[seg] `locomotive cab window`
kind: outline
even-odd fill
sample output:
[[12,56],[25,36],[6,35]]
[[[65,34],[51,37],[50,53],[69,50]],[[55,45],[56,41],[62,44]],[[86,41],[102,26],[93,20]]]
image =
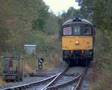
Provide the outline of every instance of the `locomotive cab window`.
[[92,30],[91,26],[86,25],[82,27],[82,35],[92,35]]
[[91,26],[87,25],[73,25],[73,35],[82,35],[87,36],[85,35],[89,36],[87,35],[92,35],[92,30]]
[[81,27],[77,25],[73,27],[73,35],[81,35],[81,29],[80,31]]
[[64,27],[63,30],[63,35],[72,35],[72,29],[69,25],[68,27]]

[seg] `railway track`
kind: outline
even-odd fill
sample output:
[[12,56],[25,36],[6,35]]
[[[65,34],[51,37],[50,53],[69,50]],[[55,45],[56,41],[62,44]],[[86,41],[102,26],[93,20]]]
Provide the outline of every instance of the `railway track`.
[[9,86],[8,88],[8,86],[2,89],[0,89],[1,90],[17,90],[26,89],[33,85],[34,85],[46,82],[51,80],[55,77],[57,76],[55,75],[52,76],[47,78],[39,81],[35,81],[23,84],[20,84],[16,86]]
[[[83,81],[84,78],[88,70],[88,67],[86,67],[83,71],[83,72],[76,75],[72,76],[72,79],[60,84],[53,85],[49,85],[49,87],[45,89],[41,89],[44,90],[79,90]],[[63,79],[62,78],[62,80],[63,80]],[[67,89],[67,87],[68,87],[68,88]]]
[[30,82],[25,84],[9,87],[8,87],[1,89],[0,90],[79,90],[80,87],[84,77],[86,74],[88,68],[87,68],[83,70],[81,71],[83,72],[72,74],[74,75],[66,75],[66,71],[67,72],[71,69],[68,67],[66,68],[61,72],[57,74],[52,76],[40,81],[38,81]]
[[[52,76],[40,81],[35,81],[23,84],[21,84],[14,86],[7,86],[4,88],[0,88],[0,90],[28,90],[28,89],[33,87],[34,86],[38,86],[38,85],[46,83],[51,81],[56,77],[64,73],[68,68],[69,67],[66,68],[61,72],[57,74]],[[31,90],[32,90],[32,89],[31,88]],[[40,89],[39,88],[39,90],[40,90]]]

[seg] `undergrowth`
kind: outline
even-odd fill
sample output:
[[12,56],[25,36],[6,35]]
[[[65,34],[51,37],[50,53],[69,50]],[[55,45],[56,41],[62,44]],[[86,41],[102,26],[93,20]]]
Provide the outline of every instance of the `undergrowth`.
[[112,45],[111,41],[112,39],[110,38],[106,38],[109,37],[109,34],[106,35],[106,34],[103,35],[101,31],[97,31],[96,40],[95,55],[95,60],[96,62],[93,68],[92,83],[91,90],[112,90],[112,84],[111,86],[112,80],[111,76],[112,78]]

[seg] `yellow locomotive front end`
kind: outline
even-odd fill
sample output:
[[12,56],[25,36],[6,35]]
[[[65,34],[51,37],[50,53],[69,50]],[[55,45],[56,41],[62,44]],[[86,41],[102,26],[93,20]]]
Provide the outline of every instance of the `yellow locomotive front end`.
[[88,50],[93,49],[93,37],[91,36],[63,36],[62,39],[62,49],[64,50],[68,50],[75,51],[73,50],[77,51],[75,50],[81,50],[83,53],[84,50]]
[[94,60],[93,59],[94,47],[94,33],[95,35],[94,31],[95,32],[93,27],[92,24],[84,20],[77,19],[73,20],[75,19],[71,20],[70,20],[64,23],[62,33],[62,44],[63,56],[63,60],[67,62],[70,65],[89,65],[90,61]]

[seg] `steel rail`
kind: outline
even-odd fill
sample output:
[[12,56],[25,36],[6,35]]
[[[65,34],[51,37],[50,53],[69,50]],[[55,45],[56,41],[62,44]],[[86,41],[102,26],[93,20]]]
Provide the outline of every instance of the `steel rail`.
[[88,67],[84,70],[85,71],[80,74],[74,77],[75,78],[67,82],[60,84],[54,85],[59,79],[59,78],[63,77],[63,73],[64,75],[67,70],[68,72],[69,67],[68,67],[61,72],[57,74],[50,77],[46,78],[43,80],[30,82],[30,83],[23,84],[15,86],[8,87],[1,89],[4,90],[23,90],[29,88],[33,86],[37,86],[35,85],[39,86],[37,84],[45,83],[45,82],[49,81],[49,82],[46,86],[41,89],[42,90],[52,90],[57,89],[63,87],[67,86],[65,85],[70,85],[72,82],[72,84],[76,83],[74,87],[73,86],[72,90],[79,90],[83,80],[88,70]]
[[43,88],[40,90],[47,90],[47,88],[51,86],[61,77],[62,77],[65,72],[68,71],[69,67],[68,67],[66,68],[65,69],[65,70],[57,75],[54,79]]
[[[61,73],[62,75],[65,71],[66,69],[67,71],[68,66],[63,72],[57,74],[42,80],[38,81],[34,81],[29,83],[21,84],[20,84],[16,86],[12,86],[1,89],[4,90],[19,90],[28,88],[35,85],[36,84],[44,83],[48,81],[49,81],[53,82],[48,85],[47,83],[47,87],[48,86],[51,84],[53,84],[57,77],[61,76]],[[54,79],[55,79],[55,80],[54,81]],[[37,84],[37,86],[38,86],[38,85]]]
[[76,84],[72,89],[73,90],[79,90],[83,80],[88,70],[88,67],[86,67],[86,68],[82,73],[78,75],[73,79],[70,81],[57,85],[51,86],[45,89],[48,90],[57,90],[57,89],[65,87],[71,84],[77,83]]
[[28,83],[15,86],[8,87],[1,89],[4,90],[12,90],[19,89],[23,88],[28,87],[34,84],[38,84],[49,81],[50,80],[51,80],[57,76],[58,75],[54,75],[52,76],[39,81],[35,81]]
[[77,81],[77,79],[78,81],[81,76],[81,74],[78,75],[73,79],[67,82],[60,84],[48,87],[47,90],[54,90],[59,88],[64,87],[67,85],[69,85]]
[[86,67],[86,68],[83,73],[82,73],[80,78],[79,79],[77,83],[73,88],[72,90],[80,90],[81,85],[84,79],[84,77],[85,77],[88,70],[88,67]]

